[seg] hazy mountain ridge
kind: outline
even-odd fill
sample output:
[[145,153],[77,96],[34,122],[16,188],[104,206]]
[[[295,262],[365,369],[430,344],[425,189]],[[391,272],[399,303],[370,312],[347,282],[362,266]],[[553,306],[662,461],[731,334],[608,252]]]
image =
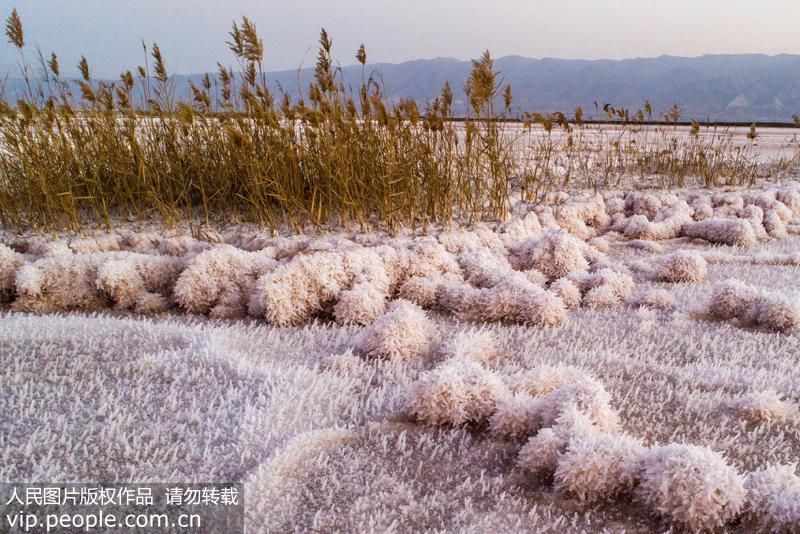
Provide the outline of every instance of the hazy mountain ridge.
[[[572,112],[577,105],[582,106],[586,114],[600,118],[603,114],[596,111],[592,102],[606,102],[635,111],[649,98],[655,112],[666,110],[675,102],[683,109],[685,118],[721,120],[768,120],[789,121],[793,114],[800,114],[800,55],[709,55],[695,58],[664,56],[656,58],[620,60],[591,60],[532,59],[514,56],[496,59],[496,68],[503,73],[504,81],[511,84],[515,98],[515,107],[524,110]],[[471,63],[448,59],[434,59],[374,67],[382,73],[388,97],[412,96],[420,102],[435,97],[445,80],[449,80],[454,89],[460,89],[468,75]],[[343,68],[346,80],[356,79],[360,69],[356,67]],[[275,73],[276,80],[284,73]]]
[[[604,118],[604,114],[594,108],[593,102],[608,102],[617,107],[629,108],[632,115],[648,99],[653,103],[654,118],[677,102],[685,118],[739,121],[791,121],[792,114],[800,114],[800,55],[735,54],[731,55],[706,55],[692,58],[669,56],[620,60],[593,60],[533,59],[516,56],[506,56],[495,60],[496,69],[502,72],[505,83],[513,85],[514,111],[563,111],[571,115],[576,106],[582,106],[587,117]],[[388,101],[410,96],[423,104],[437,95],[446,80],[452,85],[456,96],[456,113],[464,112],[463,87],[470,70],[470,62],[447,58],[413,60],[397,64],[382,63],[366,65],[365,74],[381,77]],[[312,67],[299,70],[277,71],[268,74],[273,89],[281,87],[297,98],[301,88],[306,89],[313,73]],[[356,90],[362,76],[361,66],[342,67],[344,84]],[[187,79],[197,79],[201,75],[177,75],[175,85],[179,95],[187,97]],[[8,78],[6,91],[21,87],[18,79]]]

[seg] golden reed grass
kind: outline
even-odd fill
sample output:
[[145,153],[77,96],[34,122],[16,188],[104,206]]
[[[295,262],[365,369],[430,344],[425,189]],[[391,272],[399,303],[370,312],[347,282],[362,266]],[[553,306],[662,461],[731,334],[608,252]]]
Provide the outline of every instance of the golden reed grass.
[[[25,91],[14,101],[0,90],[0,224],[8,228],[31,230],[71,229],[76,232],[89,223],[110,227],[115,219],[160,217],[168,226],[183,221],[253,222],[272,228],[327,224],[396,227],[505,218],[513,194],[534,201],[557,185],[609,186],[626,174],[669,176],[670,185],[678,185],[687,176],[703,176],[706,185],[725,175],[728,181],[743,183],[754,178],[757,166],[746,156],[731,159],[731,146],[673,137],[644,147],[622,144],[622,136],[595,144],[586,141],[580,108],[571,124],[562,114],[526,114],[526,127],[538,122],[545,134],[532,140],[506,121],[512,117],[512,87],[503,84],[488,52],[474,62],[464,89],[467,105],[466,120],[454,121],[454,95],[449,83],[422,110],[411,98],[389,105],[378,77],[366,75],[367,52],[362,44],[355,56],[363,71],[356,91],[347,90],[332,57],[332,42],[325,30],[321,32],[313,79],[302,98],[293,101],[288,93],[270,91],[263,63],[264,49],[254,24],[246,18],[233,25],[228,44],[236,59],[237,70],[220,65],[217,73],[189,83],[191,99],[178,98],[161,49],[154,43],[144,65],[112,82],[93,80],[87,59],[80,59],[78,81],[63,78],[55,52],[48,59],[37,53],[43,79],[34,82],[26,57],[23,26],[15,9],[6,22],[6,36],[18,50]],[[604,111],[628,124],[628,112],[606,105]],[[553,173],[555,159],[566,157],[567,172]],[[554,127],[564,128],[563,142],[550,135]],[[666,117],[678,120],[677,106]],[[645,113],[640,110],[633,120],[643,122]]]

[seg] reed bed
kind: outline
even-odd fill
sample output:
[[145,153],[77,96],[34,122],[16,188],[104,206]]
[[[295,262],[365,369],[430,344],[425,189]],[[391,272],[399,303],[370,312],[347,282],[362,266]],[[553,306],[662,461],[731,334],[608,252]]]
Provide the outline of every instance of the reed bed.
[[[703,185],[744,184],[796,165],[785,159],[763,168],[753,153],[716,136],[710,141],[696,134],[685,140],[670,128],[645,133],[646,143],[637,146],[629,133],[641,130],[627,114],[607,106],[605,111],[620,118],[628,135],[589,141],[580,110],[570,122],[561,114],[525,114],[525,126],[540,125],[545,135],[535,135],[506,121],[516,117],[511,86],[505,85],[488,52],[476,61],[463,89],[468,103],[464,121],[455,121],[454,90],[446,83],[438,97],[421,108],[412,99],[389,103],[378,75],[368,73],[366,51],[363,44],[355,54],[364,74],[358,88],[345,87],[332,55],[332,40],[322,29],[312,83],[296,101],[283,91],[271,91],[265,70],[263,44],[251,20],[234,23],[228,44],[237,64],[190,83],[192,99],[178,99],[164,56],[157,44],[145,49],[145,64],[113,81],[93,79],[88,61],[82,57],[79,80],[63,77],[56,53],[28,62],[23,25],[14,9],[6,24],[6,35],[17,50],[26,89],[22,94],[0,94],[0,224],[7,228],[39,231],[59,229],[78,231],[90,225],[112,227],[114,220],[159,218],[169,226],[182,222],[253,222],[272,229],[327,225],[395,228],[506,219],[513,198],[536,202],[552,189],[565,186],[617,187],[624,176],[659,177],[660,185],[681,186],[698,178]],[[564,129],[564,136],[551,135],[554,129]],[[41,80],[32,75],[38,65]]]

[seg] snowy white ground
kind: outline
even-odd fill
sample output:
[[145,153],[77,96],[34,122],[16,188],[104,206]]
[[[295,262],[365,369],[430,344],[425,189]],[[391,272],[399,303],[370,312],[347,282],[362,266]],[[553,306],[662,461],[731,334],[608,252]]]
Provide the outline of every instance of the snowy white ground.
[[[447,239],[454,252],[414,253],[402,265],[444,270],[448,253],[461,271],[459,282],[438,279],[437,303],[427,303],[424,334],[415,345],[402,344],[420,333],[413,316],[398,331],[411,334],[392,345],[389,332],[341,323],[370,311],[369,300],[332,312],[327,305],[281,327],[281,286],[273,273],[292,258],[260,262],[253,280],[230,296],[199,282],[192,294],[168,295],[179,283],[162,287],[129,270],[102,271],[102,264],[134,258],[125,252],[85,252],[87,240],[60,245],[7,243],[21,252],[0,255],[7,308],[1,318],[0,479],[7,481],[173,481],[244,480],[249,530],[390,531],[608,531],[645,532],[690,524],[737,532],[765,531],[772,526],[796,532],[800,510],[800,479],[787,474],[757,495],[747,476],[769,465],[790,465],[800,461],[800,314],[800,237],[796,231],[800,196],[780,195],[789,211],[746,193],[709,200],[711,215],[700,201],[693,203],[687,224],[715,218],[757,225],[745,202],[755,199],[784,224],[782,230],[765,223],[749,246],[715,244],[682,235],[686,231],[658,224],[681,211],[672,197],[629,202],[632,211],[614,217],[615,202],[579,204],[567,226],[574,241],[549,226],[563,219],[538,212],[544,230],[526,226],[528,237],[497,229],[504,243],[484,258],[497,260],[488,274],[469,262],[465,243],[488,242],[488,234]],[[639,437],[646,448],[631,483],[615,495],[602,494],[611,466],[600,457],[569,481],[530,471],[518,452],[546,425],[536,407],[519,412],[538,421],[521,436],[484,417],[465,417],[456,397],[466,391],[498,412],[513,404],[508,394],[526,371],[568,365],[605,390],[586,402],[602,411],[589,425],[590,435]],[[565,250],[567,276],[580,291],[578,305],[549,314],[556,273],[537,283],[515,280],[508,294],[492,294],[491,274],[508,281],[516,276],[502,266],[501,249],[513,259],[515,272],[546,271],[565,258],[543,252],[553,241],[568,249],[580,242],[592,249]],[[461,358],[479,371],[480,392],[453,366],[453,396],[414,411],[409,404],[427,393],[416,380]],[[741,279],[757,297],[733,319],[713,318],[712,293],[718,282]],[[664,469],[655,450],[683,459],[665,444],[695,444],[721,454],[723,466],[700,459],[696,475]],[[697,252],[707,264],[695,281],[662,282],[672,251]],[[176,273],[207,253],[208,245],[187,253],[187,240],[167,240],[141,255],[185,258]],[[578,424],[561,452],[562,472],[582,438]],[[307,243],[294,257],[314,257],[328,249]],[[129,314],[159,304],[167,308],[163,315],[148,317]],[[474,322],[475,308],[502,319],[492,323]],[[93,248],[120,248],[120,241],[95,239]],[[708,489],[707,513],[683,510],[699,503]],[[574,488],[590,488],[600,499],[583,501]],[[250,314],[237,320],[202,317],[211,310],[220,315]],[[731,482],[745,484],[749,493],[731,494]],[[648,494],[647,483],[661,487],[663,495]],[[626,233],[624,219],[641,223]],[[567,392],[570,378],[552,388]],[[202,300],[195,315],[183,313]]]

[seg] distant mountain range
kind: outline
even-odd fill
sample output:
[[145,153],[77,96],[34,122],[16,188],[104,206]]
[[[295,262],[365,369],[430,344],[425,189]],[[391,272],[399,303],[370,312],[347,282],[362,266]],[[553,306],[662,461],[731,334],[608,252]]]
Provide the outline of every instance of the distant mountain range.
[[[532,59],[513,55],[496,59],[495,65],[514,92],[514,111],[562,111],[571,116],[576,106],[582,106],[585,116],[601,119],[606,116],[593,105],[609,102],[616,107],[629,108],[632,115],[648,98],[652,103],[655,119],[676,103],[683,111],[682,119],[726,121],[766,121],[791,122],[793,113],[800,115],[800,55],[737,54],[733,55],[707,55],[691,58],[667,56],[619,60],[588,60]],[[462,89],[471,69],[470,62],[447,58],[413,60],[398,64],[367,64],[366,73],[381,76],[387,99],[413,98],[421,104],[436,97],[445,81],[449,81],[454,90],[456,113],[462,114],[466,108]],[[296,98],[300,91],[306,89],[313,73],[312,68],[271,72],[269,78],[273,88],[282,87]],[[361,66],[349,66],[342,69],[345,85],[355,89],[361,81]],[[177,75],[176,88],[181,95],[188,91],[186,79],[198,79],[199,75]],[[19,86],[19,79],[8,78],[7,91]]]

